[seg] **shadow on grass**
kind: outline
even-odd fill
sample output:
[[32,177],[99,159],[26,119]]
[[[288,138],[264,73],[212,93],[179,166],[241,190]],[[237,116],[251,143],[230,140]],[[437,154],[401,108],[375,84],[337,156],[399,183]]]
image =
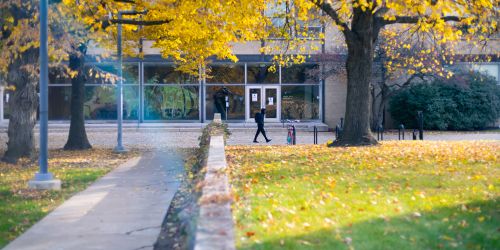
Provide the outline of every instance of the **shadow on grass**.
[[270,240],[264,240],[260,243],[250,242],[242,243],[239,249],[347,249],[351,248],[358,249],[500,249],[500,204],[499,199],[476,202],[450,207],[440,207],[426,212],[407,214],[389,218],[378,218],[361,222],[337,229],[333,228],[325,229],[291,237],[278,238]]

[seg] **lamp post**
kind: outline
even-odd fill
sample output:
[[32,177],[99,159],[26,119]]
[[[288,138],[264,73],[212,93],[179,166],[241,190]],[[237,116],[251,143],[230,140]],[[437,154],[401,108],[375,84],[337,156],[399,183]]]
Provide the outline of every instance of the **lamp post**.
[[52,175],[48,170],[48,94],[48,26],[47,22],[48,16],[48,0],[40,0],[40,69],[40,118],[39,122],[40,126],[40,142],[39,165],[39,172],[35,174],[34,179],[30,180],[28,184],[30,188],[39,189],[55,189],[57,190],[61,188],[61,184],[60,180],[54,179]]
[[122,44],[122,21],[128,21],[122,18],[123,15],[135,15],[147,13],[144,11],[140,12],[133,10],[128,11],[119,11],[117,17],[117,43],[118,77],[119,77],[117,87],[117,144],[113,151],[119,153],[123,153],[128,151],[123,147],[122,139],[123,109],[123,67]]
[[[117,43],[118,75],[117,96],[117,144],[113,151],[120,153],[126,152],[126,150],[123,146],[122,141],[122,134],[123,112],[123,76],[122,63],[123,65],[122,58],[122,24],[118,22],[117,33]],[[118,20],[122,20],[122,13],[121,10],[118,14]]]

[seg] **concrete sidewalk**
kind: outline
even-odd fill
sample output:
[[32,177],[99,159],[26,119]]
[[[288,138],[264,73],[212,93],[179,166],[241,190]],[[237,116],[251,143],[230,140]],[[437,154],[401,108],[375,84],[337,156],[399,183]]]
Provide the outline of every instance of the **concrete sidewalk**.
[[122,165],[93,184],[83,192],[77,194],[56,209],[18,238],[6,246],[5,250],[52,249],[58,250],[89,249],[123,250],[144,249],[153,249],[161,228],[162,223],[170,203],[180,183],[178,176],[183,172],[183,157],[174,150],[166,151],[149,152]]

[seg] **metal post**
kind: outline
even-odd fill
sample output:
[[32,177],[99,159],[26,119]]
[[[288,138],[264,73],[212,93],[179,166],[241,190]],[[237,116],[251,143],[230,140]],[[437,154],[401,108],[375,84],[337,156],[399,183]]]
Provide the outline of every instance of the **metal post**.
[[[118,22],[117,33],[117,46],[118,68],[118,74],[119,80],[118,78],[117,93],[117,144],[113,151],[120,153],[126,152],[126,150],[123,146],[122,141],[122,134],[123,112],[123,87],[122,52],[122,24]],[[122,20],[122,13],[118,11],[118,20]]]
[[225,99],[225,119],[227,123],[228,116],[229,100],[229,98],[226,94]]
[[384,140],[383,137],[384,130],[382,125],[380,126],[381,134],[381,140]]
[[4,120],[4,86],[0,86],[0,122],[3,122]]
[[296,129],[294,125],[292,125],[293,137],[293,145],[296,145]]
[[140,75],[139,80],[140,78],[139,87],[139,112],[138,117],[139,123],[143,123],[144,121],[144,77],[144,63],[141,58],[141,62],[139,64],[139,69]]
[[39,158],[40,170],[39,175],[48,175],[45,177],[52,180],[52,175],[48,173],[48,159],[47,161],[48,153],[48,131],[47,127],[48,119],[48,53],[48,29],[47,18],[48,14],[47,12],[48,4],[48,0],[40,0],[40,17],[41,15],[40,24],[40,113],[39,117],[40,129],[40,149]]
[[316,124],[313,129],[313,144],[316,145],[317,144],[316,137],[317,129]]
[[417,119],[419,127],[419,139],[422,140],[423,140],[423,111],[417,111]]
[[48,20],[48,0],[40,0],[40,46],[39,50],[40,62],[40,83],[39,87],[40,91],[39,123],[40,127],[39,131],[40,137],[39,168],[39,172],[35,174],[34,179],[28,182],[29,188],[42,189],[60,189],[61,185],[60,180],[55,180],[50,172],[48,172]]

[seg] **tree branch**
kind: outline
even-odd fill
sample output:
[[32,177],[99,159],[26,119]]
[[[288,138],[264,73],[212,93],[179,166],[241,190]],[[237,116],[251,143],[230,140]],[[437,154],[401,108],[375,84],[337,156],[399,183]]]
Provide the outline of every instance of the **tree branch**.
[[337,11],[335,11],[330,3],[326,3],[325,1],[311,0],[316,6],[322,10],[329,16],[333,19],[335,23],[341,27],[343,28],[342,32],[346,35],[350,33],[350,30],[347,24],[341,20],[339,15],[338,15]]
[[[376,22],[379,22],[381,26],[398,23],[405,24],[403,23],[409,24],[413,24],[418,22],[422,17],[414,16],[397,16],[396,15],[395,20],[385,20],[381,17],[374,17],[376,18]],[[441,19],[446,22],[451,21],[457,22],[461,21],[462,17],[452,16],[445,16],[441,18]]]
[[111,23],[118,24],[129,24],[133,25],[152,26],[157,25],[166,24],[171,22],[171,20],[154,20],[150,21],[144,20],[139,20],[121,19],[111,19],[109,20]]

